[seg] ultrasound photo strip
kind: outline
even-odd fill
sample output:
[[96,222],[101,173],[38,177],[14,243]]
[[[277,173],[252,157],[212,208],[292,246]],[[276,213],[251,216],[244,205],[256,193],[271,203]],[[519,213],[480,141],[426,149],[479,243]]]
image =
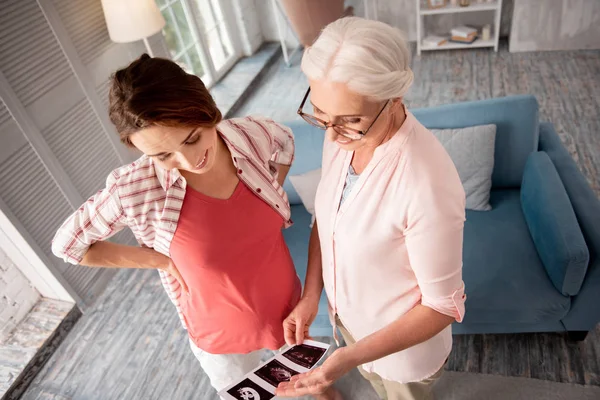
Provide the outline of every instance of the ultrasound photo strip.
[[255,382],[247,378],[243,379],[243,380],[226,391],[227,396],[230,396],[231,399],[240,400],[269,400],[273,398],[274,394],[266,390]]
[[260,368],[253,373],[257,376],[270,384],[276,388],[281,382],[286,382],[290,380],[294,375],[298,375],[300,372],[288,367],[276,359],[273,359]]
[[321,359],[325,354],[327,350],[319,346],[315,346],[305,343],[304,344],[292,347],[281,355],[296,364],[304,367],[310,369],[314,367]]
[[292,376],[310,371],[320,361],[324,358],[330,345],[323,343],[310,340],[306,340],[302,345],[294,346],[286,350],[282,353],[271,358],[259,366],[241,379],[219,392],[219,395],[226,400],[271,400],[274,396],[275,390],[279,383],[289,381]]

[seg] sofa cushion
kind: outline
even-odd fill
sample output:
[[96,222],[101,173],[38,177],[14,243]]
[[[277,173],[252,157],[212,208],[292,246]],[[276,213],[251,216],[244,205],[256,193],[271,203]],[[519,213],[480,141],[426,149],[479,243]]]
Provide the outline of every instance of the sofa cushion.
[[[285,123],[285,125],[291,128],[294,134],[295,140],[295,159],[287,176],[298,175],[317,169],[321,168],[324,136],[324,131],[310,125],[301,119]],[[283,188],[287,193],[291,205],[298,205],[302,204],[301,199],[288,178],[284,182]]]
[[289,175],[289,179],[301,199],[302,203],[306,209],[312,216],[311,227],[313,226],[315,219],[315,202],[317,189],[321,178],[321,168],[298,175]]
[[497,126],[494,162],[494,171],[492,177],[492,188],[516,188],[520,187],[524,169],[527,159],[530,153],[537,150],[538,144],[538,104],[534,96],[528,95],[521,95],[470,102],[458,103],[436,107],[411,110],[417,119],[425,126],[430,129],[459,128],[478,125],[493,124]]
[[442,144],[454,163],[463,185],[466,197],[466,209],[481,211],[490,211],[489,198],[492,184],[491,177],[493,172],[496,129],[496,125],[482,125],[464,128],[440,129],[432,129],[431,131]]
[[467,296],[464,324],[499,323],[540,323],[560,320],[570,309],[570,298],[562,295],[553,285],[538,255],[522,212],[519,190],[493,190],[490,199],[492,210],[487,212],[467,211],[467,219],[465,223],[463,255],[463,278],[465,283]]
[[546,153],[539,151],[531,154],[526,165],[521,190],[521,199],[523,212],[538,253],[554,286],[563,294],[573,296],[578,294],[586,274],[589,260],[589,252],[569,198],[554,165]]

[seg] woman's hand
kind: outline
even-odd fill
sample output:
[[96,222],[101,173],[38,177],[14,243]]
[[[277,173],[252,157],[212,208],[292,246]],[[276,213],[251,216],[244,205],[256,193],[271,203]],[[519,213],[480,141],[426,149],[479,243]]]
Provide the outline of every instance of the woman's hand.
[[148,256],[144,263],[146,265],[150,265],[167,273],[174,277],[177,280],[181,287],[183,295],[189,295],[188,288],[181,274],[174,263],[170,258],[163,254],[158,252],[153,249],[146,246],[142,246],[141,250],[148,251]]
[[310,326],[317,315],[319,298],[303,297],[290,314],[283,322],[284,336],[287,344],[291,346],[303,343],[304,339],[309,337],[308,332]]
[[173,262],[170,258],[145,245],[139,246],[131,246],[118,244],[106,241],[102,241],[92,244],[84,256],[81,264],[87,266],[93,267],[116,268],[158,269],[166,272],[173,276],[180,284],[184,294],[189,295],[188,288],[182,276]]
[[179,283],[182,289],[184,295],[189,295],[188,287],[187,286],[181,274],[178,270],[173,261],[169,258],[166,259],[168,260],[165,265],[165,266],[161,269],[169,274],[175,278]]
[[348,357],[351,351],[347,346],[336,350],[321,366],[310,372],[293,376],[289,382],[284,382],[280,383],[276,390],[276,396],[287,397],[297,397],[307,395],[319,395],[325,393],[332,384],[343,376],[357,366]]

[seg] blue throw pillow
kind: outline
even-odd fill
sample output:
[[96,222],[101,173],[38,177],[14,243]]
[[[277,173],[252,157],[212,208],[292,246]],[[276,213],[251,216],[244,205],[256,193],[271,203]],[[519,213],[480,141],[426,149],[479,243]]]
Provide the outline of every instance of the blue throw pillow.
[[534,152],[529,157],[525,167],[521,191],[521,202],[523,212],[538,253],[551,280],[556,288],[565,296],[573,296],[579,292],[586,273],[589,261],[589,252],[567,193],[553,163],[545,152]]

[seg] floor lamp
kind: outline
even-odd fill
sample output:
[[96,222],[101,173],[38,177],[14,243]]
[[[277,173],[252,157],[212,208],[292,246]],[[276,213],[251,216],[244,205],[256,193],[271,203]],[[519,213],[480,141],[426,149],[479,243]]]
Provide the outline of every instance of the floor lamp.
[[148,41],[148,37],[160,32],[165,25],[165,20],[154,0],[102,0],[102,5],[109,34],[112,41],[118,43],[128,43],[143,40],[149,55],[153,58],[153,53]]

